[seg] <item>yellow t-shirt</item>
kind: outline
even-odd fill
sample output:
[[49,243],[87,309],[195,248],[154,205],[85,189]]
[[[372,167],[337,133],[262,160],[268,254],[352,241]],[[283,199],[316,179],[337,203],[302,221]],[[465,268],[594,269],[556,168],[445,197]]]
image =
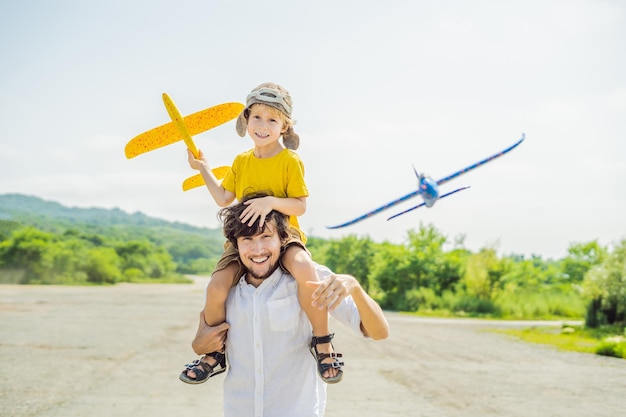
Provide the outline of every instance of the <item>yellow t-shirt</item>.
[[[296,153],[288,149],[283,149],[279,154],[269,158],[256,158],[252,149],[236,156],[228,172],[222,182],[223,188],[235,194],[236,199],[240,201],[245,195],[256,192],[265,192],[276,197],[283,198],[287,197],[291,198],[308,197],[308,190],[304,178],[304,164]],[[306,243],[306,238],[300,227],[296,216],[290,216],[290,225],[299,231],[303,242]]]

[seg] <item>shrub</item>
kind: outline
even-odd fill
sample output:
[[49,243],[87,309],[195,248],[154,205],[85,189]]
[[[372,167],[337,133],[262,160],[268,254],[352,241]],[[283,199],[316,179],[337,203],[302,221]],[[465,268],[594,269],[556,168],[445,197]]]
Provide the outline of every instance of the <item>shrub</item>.
[[405,295],[406,299],[406,305],[407,311],[429,310],[433,310],[438,308],[438,298],[435,293],[433,289],[425,287],[421,287],[417,289],[408,290]]
[[466,294],[463,294],[456,299],[455,303],[452,307],[453,311],[459,313],[466,313],[478,315],[496,315],[500,314],[496,305],[491,301],[479,297]]
[[604,338],[596,348],[596,354],[600,355],[626,359],[626,339],[622,336],[615,336]]

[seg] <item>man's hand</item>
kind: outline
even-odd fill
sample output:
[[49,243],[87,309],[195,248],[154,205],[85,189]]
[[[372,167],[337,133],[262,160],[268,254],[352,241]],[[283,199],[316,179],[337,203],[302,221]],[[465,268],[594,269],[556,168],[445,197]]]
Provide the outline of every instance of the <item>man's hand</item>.
[[229,324],[225,322],[213,327],[208,326],[205,321],[203,312],[200,312],[200,317],[199,326],[195,337],[192,343],[192,348],[196,354],[201,355],[212,352],[218,352],[223,350],[227,334],[229,328]]
[[342,274],[331,274],[320,282],[310,281],[306,282],[306,285],[315,289],[312,295],[312,304],[321,309],[325,308],[331,311],[338,307],[342,300],[349,296],[352,296],[361,318],[361,330],[364,335],[376,340],[387,339],[389,331],[389,326],[382,310],[378,304],[373,300],[361,286],[356,278],[350,275]]

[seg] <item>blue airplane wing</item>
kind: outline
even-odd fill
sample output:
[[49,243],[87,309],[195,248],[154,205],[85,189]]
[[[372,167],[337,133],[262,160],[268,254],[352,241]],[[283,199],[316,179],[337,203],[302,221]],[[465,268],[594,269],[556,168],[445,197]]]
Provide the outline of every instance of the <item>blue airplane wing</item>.
[[522,137],[517,142],[505,149],[500,152],[493,155],[478,162],[454,173],[446,177],[437,180],[437,185],[440,185],[451,180],[480,166],[501,156],[507,153],[512,150],[524,141],[525,137],[525,133],[522,133]]
[[335,229],[345,227],[356,223],[398,204],[409,199],[418,195],[420,191],[416,190],[390,202],[363,215],[347,222],[338,225],[332,226],[327,226],[328,229]]

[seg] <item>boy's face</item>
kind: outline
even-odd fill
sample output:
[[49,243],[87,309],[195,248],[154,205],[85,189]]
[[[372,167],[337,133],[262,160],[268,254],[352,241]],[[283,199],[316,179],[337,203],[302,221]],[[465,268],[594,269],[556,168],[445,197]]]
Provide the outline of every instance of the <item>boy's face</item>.
[[271,220],[265,224],[265,230],[260,234],[254,236],[242,237],[237,237],[237,242],[240,259],[248,271],[248,282],[251,284],[259,284],[264,279],[270,276],[278,268],[282,242],[276,230],[275,221]]
[[247,126],[248,133],[255,143],[255,147],[275,146],[279,139],[283,133],[284,127],[283,119],[274,109],[264,105],[255,104],[250,108]]

